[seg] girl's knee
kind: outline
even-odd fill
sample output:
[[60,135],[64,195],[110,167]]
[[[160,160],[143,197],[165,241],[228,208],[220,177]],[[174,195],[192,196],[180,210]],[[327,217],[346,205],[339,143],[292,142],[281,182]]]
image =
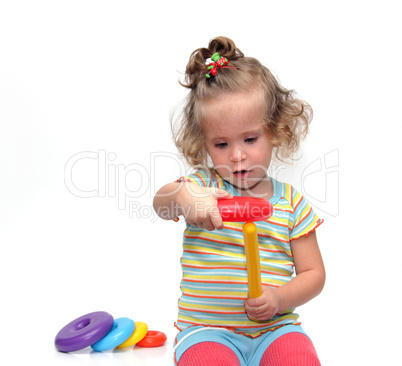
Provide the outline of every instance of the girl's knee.
[[288,333],[275,340],[266,350],[261,360],[260,366],[295,366],[299,365],[308,366],[320,366],[321,364],[313,344],[307,336],[301,333],[294,332],[292,333]]
[[178,366],[240,366],[240,363],[234,351],[228,347],[222,344],[215,342],[203,342],[194,345],[185,351],[181,357],[179,361]]

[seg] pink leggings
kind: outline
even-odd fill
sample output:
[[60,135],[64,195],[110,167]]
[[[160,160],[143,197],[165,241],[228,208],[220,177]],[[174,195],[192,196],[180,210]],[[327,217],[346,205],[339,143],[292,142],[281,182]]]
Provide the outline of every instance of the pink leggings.
[[[271,343],[264,353],[259,366],[317,366],[321,365],[314,347],[312,343],[308,337],[302,333],[292,332],[283,335]],[[233,350],[226,346],[215,342],[202,342],[190,347],[182,356],[177,366],[240,366],[240,362]]]

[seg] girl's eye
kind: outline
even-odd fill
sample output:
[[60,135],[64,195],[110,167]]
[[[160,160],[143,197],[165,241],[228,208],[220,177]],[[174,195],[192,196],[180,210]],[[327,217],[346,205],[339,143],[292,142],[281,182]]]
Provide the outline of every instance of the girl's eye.
[[223,148],[227,146],[227,143],[218,143],[214,145],[216,146],[214,147]]
[[257,137],[252,137],[254,138],[249,138],[245,139],[245,142],[248,143],[254,143],[257,139]]

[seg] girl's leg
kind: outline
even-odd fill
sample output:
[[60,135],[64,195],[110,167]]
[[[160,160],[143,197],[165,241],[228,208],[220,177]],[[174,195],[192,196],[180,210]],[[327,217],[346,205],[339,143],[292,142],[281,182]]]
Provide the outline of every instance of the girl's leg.
[[319,366],[321,365],[314,347],[310,339],[304,334],[296,332],[293,332],[282,335],[271,344],[264,353],[259,366]]
[[219,343],[215,342],[203,342],[194,345],[184,352],[179,361],[178,366],[240,366],[240,363],[235,353],[228,347]]

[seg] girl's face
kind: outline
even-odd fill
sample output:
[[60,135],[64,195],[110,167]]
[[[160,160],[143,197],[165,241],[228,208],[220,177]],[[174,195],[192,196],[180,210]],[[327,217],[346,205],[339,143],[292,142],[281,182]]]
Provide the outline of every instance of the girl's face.
[[242,195],[255,195],[268,196],[272,195],[272,186],[267,174],[271,159],[273,146],[265,133],[263,125],[263,115],[262,90],[258,89],[246,93],[224,94],[210,101],[205,106],[202,122],[207,150],[216,170],[221,177],[236,187]]

